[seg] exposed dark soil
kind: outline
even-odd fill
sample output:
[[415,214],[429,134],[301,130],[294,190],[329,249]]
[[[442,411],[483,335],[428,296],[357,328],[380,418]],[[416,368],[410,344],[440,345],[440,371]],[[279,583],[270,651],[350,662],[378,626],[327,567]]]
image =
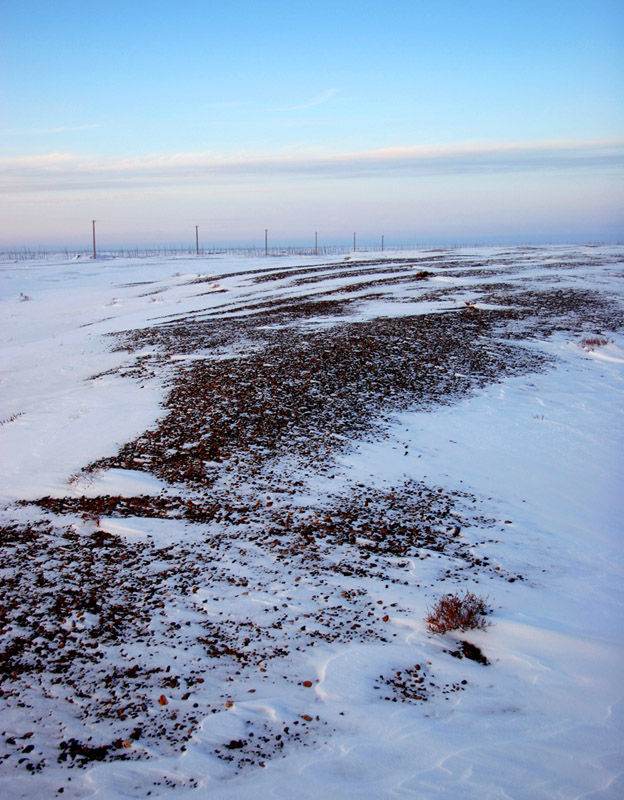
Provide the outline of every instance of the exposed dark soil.
[[[500,340],[495,334],[516,312],[463,310],[458,312],[338,324],[327,329],[307,331],[291,327],[268,327],[272,315],[244,319],[236,323],[198,322],[134,332],[125,336],[124,347],[135,349],[156,345],[168,355],[226,346],[227,336],[252,342],[257,346],[250,354],[229,358],[199,360],[178,369],[165,405],[166,413],[157,427],[123,446],[117,456],[94,463],[91,468],[124,467],[152,472],[165,479],[195,486],[210,486],[224,468],[248,477],[250,466],[263,466],[287,453],[305,464],[331,463],[332,456],[341,449],[340,438],[351,439],[381,433],[380,415],[407,409],[423,409],[456,401],[471,390],[510,375],[541,369],[548,363],[544,355]],[[145,358],[133,369],[149,373],[154,363]],[[302,317],[307,313],[310,304],[303,304]]]

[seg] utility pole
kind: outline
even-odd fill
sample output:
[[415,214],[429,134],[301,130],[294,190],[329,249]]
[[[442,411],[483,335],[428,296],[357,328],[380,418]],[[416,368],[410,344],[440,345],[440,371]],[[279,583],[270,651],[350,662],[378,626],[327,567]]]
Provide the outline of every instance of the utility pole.
[[318,232],[315,232],[315,256],[319,255],[318,254]]
[[96,242],[95,225],[96,221],[92,219],[92,227],[93,249],[93,258],[95,261],[96,257]]
[[384,235],[381,235],[381,250],[383,253],[384,249]]
[[195,226],[196,236],[196,255],[199,255],[198,233],[198,225]]
[[354,253],[356,250],[356,234],[354,231],[353,238],[353,247]]
[[268,256],[268,229],[265,229],[265,256]]

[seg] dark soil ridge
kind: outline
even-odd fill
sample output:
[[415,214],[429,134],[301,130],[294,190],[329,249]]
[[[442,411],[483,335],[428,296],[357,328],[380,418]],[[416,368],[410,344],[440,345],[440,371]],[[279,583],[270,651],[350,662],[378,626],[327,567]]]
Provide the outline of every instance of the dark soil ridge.
[[[323,506],[291,502],[301,492],[301,482],[286,477],[281,488],[272,490],[271,499],[243,499],[234,483],[218,493],[196,493],[192,499],[169,495],[128,497],[104,495],[92,497],[48,497],[22,502],[22,506],[35,506],[60,518],[74,517],[99,525],[103,518],[138,518],[181,519],[204,526],[206,540],[213,546],[226,538],[245,541],[270,552],[274,562],[287,561],[291,566],[305,562],[309,569],[370,577],[374,573],[385,580],[396,581],[395,577],[384,572],[384,559],[427,558],[432,553],[444,554],[455,560],[457,568],[478,568],[500,577],[508,577],[499,567],[494,573],[487,557],[477,558],[475,543],[463,540],[461,529],[466,525],[487,530],[497,523],[476,513],[476,499],[465,492],[432,489],[422,483],[410,481],[388,493],[354,485],[338,494],[328,496]],[[99,531],[90,546],[108,546],[117,538]],[[341,554],[339,559],[325,557],[331,552]]]
[[[150,472],[165,480],[195,486],[211,486],[224,469],[248,477],[250,466],[258,468],[286,454],[297,459],[302,466],[331,464],[333,456],[345,447],[345,440],[382,434],[381,416],[409,409],[425,409],[453,403],[475,389],[509,376],[544,369],[549,360],[538,352],[503,341],[497,333],[520,313],[514,310],[461,310],[449,313],[344,323],[316,331],[265,326],[273,314],[230,322],[205,322],[164,326],[125,334],[121,348],[133,350],[156,346],[162,355],[206,351],[243,339],[256,345],[255,351],[236,358],[212,360],[208,357],[178,368],[172,379],[173,386],[164,404],[166,413],[154,428],[122,446],[117,455],[91,464],[91,469],[116,467]],[[156,359],[146,357],[129,368],[137,378],[158,367]],[[304,304],[300,320],[313,304]]]

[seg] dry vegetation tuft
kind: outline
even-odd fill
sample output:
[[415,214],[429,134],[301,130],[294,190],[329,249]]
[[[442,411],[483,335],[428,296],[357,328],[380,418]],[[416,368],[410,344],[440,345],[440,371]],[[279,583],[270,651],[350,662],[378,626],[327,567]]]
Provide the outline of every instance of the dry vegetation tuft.
[[598,336],[592,337],[586,337],[581,340],[581,347],[589,351],[593,351],[595,348],[605,346],[610,343],[607,338]]
[[463,596],[456,594],[444,594],[429,611],[425,618],[430,632],[443,634],[451,630],[484,629],[491,624],[484,616],[490,611],[486,597],[482,598],[466,590]]

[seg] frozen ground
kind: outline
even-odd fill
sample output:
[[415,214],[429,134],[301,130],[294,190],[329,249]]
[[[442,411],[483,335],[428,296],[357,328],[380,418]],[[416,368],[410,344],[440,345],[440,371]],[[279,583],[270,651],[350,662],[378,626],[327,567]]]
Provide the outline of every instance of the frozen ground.
[[[2,318],[0,420],[2,544],[0,626],[0,797],[423,798],[620,798],[623,794],[624,667],[622,657],[623,494],[622,427],[624,356],[622,317],[624,247],[524,247],[355,254],[349,259],[207,257],[0,263]],[[441,594],[466,589],[488,598],[492,611],[487,629],[432,635],[423,616]],[[488,664],[464,656],[466,640],[477,646]]]

